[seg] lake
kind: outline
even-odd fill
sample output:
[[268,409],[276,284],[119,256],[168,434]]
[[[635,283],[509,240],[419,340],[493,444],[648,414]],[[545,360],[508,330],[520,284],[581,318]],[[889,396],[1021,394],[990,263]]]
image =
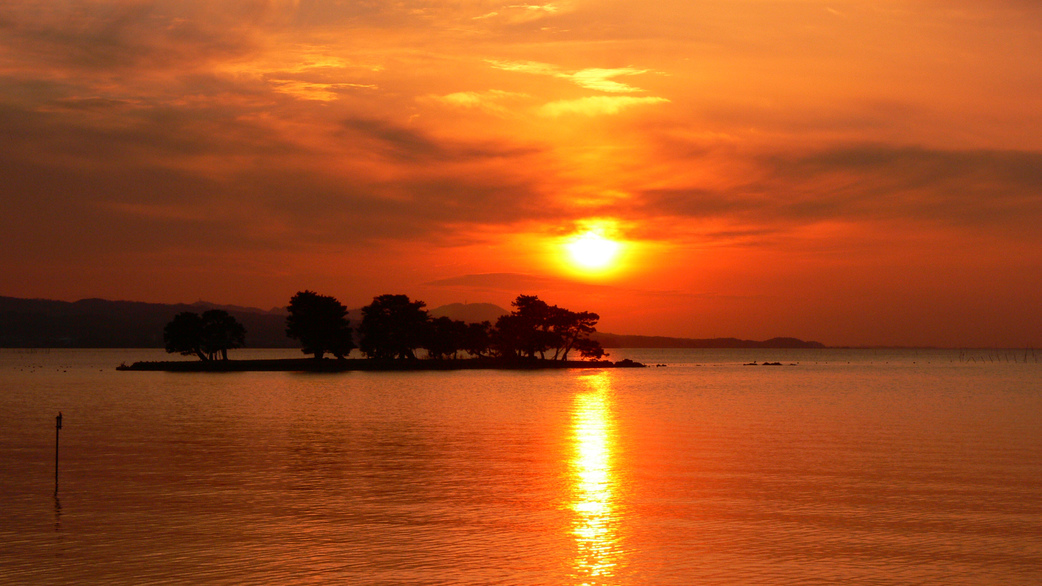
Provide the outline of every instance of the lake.
[[[668,366],[611,370],[297,373],[188,373],[116,372],[120,362],[167,359],[162,350],[0,350],[0,582],[14,584],[272,583],[593,585],[598,584],[1040,584],[1042,576],[1042,352],[982,350],[615,350],[612,356]],[[232,357],[298,357],[299,351],[234,351]],[[55,495],[55,414],[62,410],[58,489]],[[777,360],[782,366],[745,365]]]

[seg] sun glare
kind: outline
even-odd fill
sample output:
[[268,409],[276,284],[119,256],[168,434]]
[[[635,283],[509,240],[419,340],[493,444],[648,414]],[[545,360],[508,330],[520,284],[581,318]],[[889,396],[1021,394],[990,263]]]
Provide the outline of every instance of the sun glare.
[[620,244],[594,231],[587,231],[576,236],[569,240],[565,246],[572,262],[580,268],[588,270],[603,270],[611,267],[617,256],[620,248]]

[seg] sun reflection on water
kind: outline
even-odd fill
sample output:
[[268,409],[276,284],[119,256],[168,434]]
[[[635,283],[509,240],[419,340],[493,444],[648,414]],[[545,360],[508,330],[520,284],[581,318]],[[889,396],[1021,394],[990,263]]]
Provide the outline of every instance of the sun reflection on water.
[[588,585],[604,583],[611,579],[619,562],[620,550],[618,541],[615,497],[616,483],[613,466],[613,451],[615,444],[615,433],[611,410],[611,378],[608,372],[580,378],[585,387],[576,394],[573,413],[573,432],[575,452],[572,462],[573,475],[572,508],[576,514],[572,531],[577,545],[575,572],[578,584]]

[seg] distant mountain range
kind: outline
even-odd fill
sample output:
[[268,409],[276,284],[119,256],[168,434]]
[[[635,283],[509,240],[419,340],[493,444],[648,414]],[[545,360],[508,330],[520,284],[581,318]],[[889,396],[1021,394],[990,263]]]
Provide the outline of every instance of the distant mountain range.
[[[229,305],[220,305],[201,301],[191,304],[158,304],[141,302],[88,299],[72,302],[6,297],[0,296],[0,348],[163,348],[163,328],[177,313],[188,311],[200,313],[210,309],[224,309],[245,326],[247,346],[257,348],[296,348],[299,344],[285,335],[286,308],[262,309]],[[823,344],[790,338],[775,338],[764,341],[753,341],[730,338],[698,339],[625,335],[598,333],[592,336],[607,348],[824,348]],[[430,309],[430,315],[471,322],[488,321],[492,323],[510,311],[493,304],[483,303],[455,303]],[[361,320],[361,307],[348,311],[348,318],[355,327]]]
[[756,341],[728,338],[696,339],[654,336],[624,335],[598,332],[590,336],[595,340],[599,341],[604,348],[715,348],[719,349],[742,348],[826,348],[822,343],[786,337],[778,337],[763,341]]
[[200,313],[210,309],[225,309],[246,328],[248,345],[252,347],[296,347],[295,341],[285,336],[285,309],[266,311],[260,309],[219,305],[201,301],[191,304],[163,304],[95,299],[86,299],[74,302],[0,297],[0,347],[140,348],[163,347],[163,328],[178,313],[188,311]]

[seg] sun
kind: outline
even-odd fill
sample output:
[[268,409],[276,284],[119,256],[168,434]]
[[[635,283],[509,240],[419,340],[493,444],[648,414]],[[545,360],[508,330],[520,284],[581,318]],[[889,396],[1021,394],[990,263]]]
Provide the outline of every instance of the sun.
[[620,220],[613,218],[587,218],[578,220],[559,232],[557,236],[547,240],[549,256],[556,268],[574,279],[599,281],[618,278],[629,272],[636,244],[624,237],[625,228]]
[[571,261],[576,267],[589,271],[601,271],[612,267],[617,257],[621,247],[620,243],[610,239],[595,231],[591,230],[579,234],[571,238],[566,242],[565,247]]

